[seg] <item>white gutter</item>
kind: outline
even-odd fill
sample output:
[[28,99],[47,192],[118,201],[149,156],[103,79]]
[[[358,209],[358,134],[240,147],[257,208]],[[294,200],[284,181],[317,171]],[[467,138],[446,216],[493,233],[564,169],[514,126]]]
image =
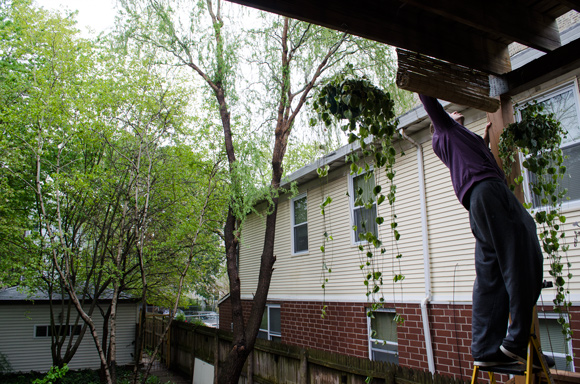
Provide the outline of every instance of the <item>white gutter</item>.
[[430,263],[427,220],[426,201],[423,151],[422,146],[406,135],[404,129],[399,130],[403,138],[408,141],[417,148],[417,159],[420,194],[421,223],[422,229],[422,240],[425,286],[425,297],[421,303],[421,311],[427,356],[429,370],[433,375],[435,372],[435,367],[428,315],[427,306],[431,299]]

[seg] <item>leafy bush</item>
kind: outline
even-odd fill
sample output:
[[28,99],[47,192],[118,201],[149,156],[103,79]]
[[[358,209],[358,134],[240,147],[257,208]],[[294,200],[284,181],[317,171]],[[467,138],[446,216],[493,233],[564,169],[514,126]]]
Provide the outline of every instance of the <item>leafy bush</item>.
[[176,314],[175,319],[176,321],[180,321],[185,322],[186,320],[185,312],[181,311]]
[[32,382],[34,384],[55,384],[61,382],[61,380],[66,374],[69,370],[68,366],[65,363],[63,367],[52,366],[45,376],[45,377],[41,379],[37,379]]
[[10,372],[11,371],[11,367],[9,362],[4,354],[0,353],[0,375],[6,372]]
[[[59,384],[99,384],[101,383],[98,370],[92,370],[87,369],[83,370],[68,371],[66,375],[60,379]],[[39,381],[46,378],[47,374],[36,372],[29,372],[27,373],[20,373],[0,374],[0,383],[5,384],[20,384],[43,383],[49,383],[49,381]],[[133,374],[132,369],[125,367],[117,367],[117,384],[129,384],[133,382]],[[150,376],[146,384],[159,384],[161,380],[156,376]]]

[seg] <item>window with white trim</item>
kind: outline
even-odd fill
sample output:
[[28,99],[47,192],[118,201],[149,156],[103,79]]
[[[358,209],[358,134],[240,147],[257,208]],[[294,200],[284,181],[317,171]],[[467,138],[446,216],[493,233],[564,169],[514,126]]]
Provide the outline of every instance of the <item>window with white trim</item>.
[[[561,148],[565,158],[563,164],[566,168],[566,174],[564,178],[561,182],[568,191],[567,195],[571,201],[580,201],[580,163],[580,109],[577,84],[575,82],[539,97],[533,99],[543,106],[546,113],[554,113],[556,119],[561,123],[563,128],[569,133],[562,139]],[[539,197],[534,195],[528,191],[533,208],[537,208],[543,205]],[[534,174],[527,174],[528,181],[534,178]]]
[[396,314],[394,310],[387,309],[374,311],[371,316],[367,318],[369,337],[369,355],[371,360],[376,361],[383,361],[398,364],[398,342]]
[[281,310],[279,304],[267,304],[262,319],[258,336],[260,338],[280,342],[281,340]]
[[307,194],[301,194],[291,200],[292,231],[292,250],[293,254],[308,253],[308,232],[307,209]]
[[558,323],[559,314],[552,312],[545,312],[543,313],[538,313],[539,327],[539,333],[541,341],[541,345],[543,353],[554,358],[556,364],[555,368],[561,370],[574,371],[574,365],[573,360],[568,364],[565,357],[570,354],[572,350],[571,340],[566,341],[565,336],[562,332],[562,325]]
[[361,235],[365,234],[369,232],[377,236],[378,234],[378,227],[376,222],[377,214],[376,200],[373,191],[375,187],[375,182],[374,173],[372,170],[359,175],[351,175],[349,179],[349,191],[351,203],[352,215],[352,223],[354,231],[354,243],[362,242]]

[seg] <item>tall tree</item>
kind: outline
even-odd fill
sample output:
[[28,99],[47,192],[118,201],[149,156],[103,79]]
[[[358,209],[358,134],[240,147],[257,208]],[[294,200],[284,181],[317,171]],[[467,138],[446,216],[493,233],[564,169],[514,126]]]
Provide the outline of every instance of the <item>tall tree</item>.
[[[230,199],[224,232],[225,248],[231,295],[233,327],[233,343],[225,363],[219,367],[218,383],[237,383],[241,370],[254,345],[267,299],[275,258],[273,252],[278,201],[284,162],[290,136],[313,90],[327,72],[338,70],[338,65],[348,61],[365,66],[382,57],[391,57],[388,48],[301,22],[263,14],[253,14],[255,23],[263,22],[264,26],[247,32],[255,38],[251,43],[239,44],[245,37],[240,20],[227,17],[240,9],[231,5],[225,6],[220,1],[190,2],[175,3],[161,0],[123,0],[122,4],[126,22],[123,29],[128,40],[159,51],[159,62],[190,69],[205,86],[208,95],[212,97],[223,132],[223,142],[229,165]],[[259,174],[263,169],[250,169],[245,161],[240,161],[240,157],[256,159],[264,157],[264,152],[269,152],[267,186],[260,197],[269,201],[258,283],[249,317],[245,318],[242,311],[241,288],[237,265],[237,254],[243,221],[255,201],[255,195],[247,189],[257,182],[249,174]],[[248,153],[243,150],[248,142],[243,140],[244,122],[253,121],[254,131],[269,144],[260,148],[261,153]],[[241,95],[240,80],[243,73],[250,73],[249,84],[260,84],[263,88],[251,88],[256,93],[248,93],[252,97],[238,98],[236,91]],[[256,53],[245,62],[240,61],[244,52]],[[261,73],[252,77],[252,70],[257,70]],[[238,26],[226,23],[238,21]],[[393,74],[392,67],[387,73]]]
[[[192,263],[218,264],[222,251],[214,230],[223,224],[221,159],[202,152],[194,153],[191,137],[192,121],[185,112],[189,105],[188,95],[167,80],[180,80],[152,68],[148,59],[133,51],[122,54],[79,38],[72,19],[36,9],[27,0],[13,0],[0,8],[3,57],[0,67],[0,78],[8,80],[0,85],[0,128],[3,132],[0,150],[0,196],[6,197],[7,204],[0,203],[0,209],[18,219],[15,223],[0,221],[0,238],[9,240],[0,246],[14,254],[12,271],[1,268],[0,281],[11,283],[19,276],[22,285],[71,299],[52,301],[51,320],[53,339],[52,347],[54,365],[62,365],[72,358],[86,330],[90,332],[100,357],[105,382],[115,382],[117,302],[123,294],[143,295],[145,305],[149,283],[154,281],[153,292],[167,290],[159,282],[175,277],[181,283],[173,285],[171,296],[178,296],[185,282],[192,277]],[[85,324],[80,335],[71,338],[64,329],[71,325]],[[102,329],[96,329],[94,318],[100,313],[104,320]],[[98,301],[104,298],[110,299],[110,305],[102,306]]]

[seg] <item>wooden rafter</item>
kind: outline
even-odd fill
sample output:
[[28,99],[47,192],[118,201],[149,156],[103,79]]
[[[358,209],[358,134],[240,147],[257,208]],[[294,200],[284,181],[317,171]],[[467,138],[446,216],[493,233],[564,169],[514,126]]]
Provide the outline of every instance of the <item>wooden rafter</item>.
[[580,12],[580,1],[578,0],[560,0],[559,2],[571,9],[573,9],[579,12]]
[[394,0],[360,0],[356,2],[349,0],[230,0],[237,3],[328,27],[424,54],[486,72],[497,74],[502,74],[509,71],[510,67],[507,43],[479,31],[474,28],[434,14],[406,3]]
[[500,36],[510,41],[514,41],[545,52],[552,51],[560,46],[560,36],[555,18],[537,11],[517,1],[489,0],[482,2],[455,0],[435,1],[427,0],[402,0],[404,2],[458,23],[467,25],[490,34]]
[[564,74],[576,68],[580,67],[580,38],[561,47],[556,50],[541,57],[501,77],[505,82],[505,91],[501,94],[508,95],[514,95],[518,93],[531,88],[556,77]]

